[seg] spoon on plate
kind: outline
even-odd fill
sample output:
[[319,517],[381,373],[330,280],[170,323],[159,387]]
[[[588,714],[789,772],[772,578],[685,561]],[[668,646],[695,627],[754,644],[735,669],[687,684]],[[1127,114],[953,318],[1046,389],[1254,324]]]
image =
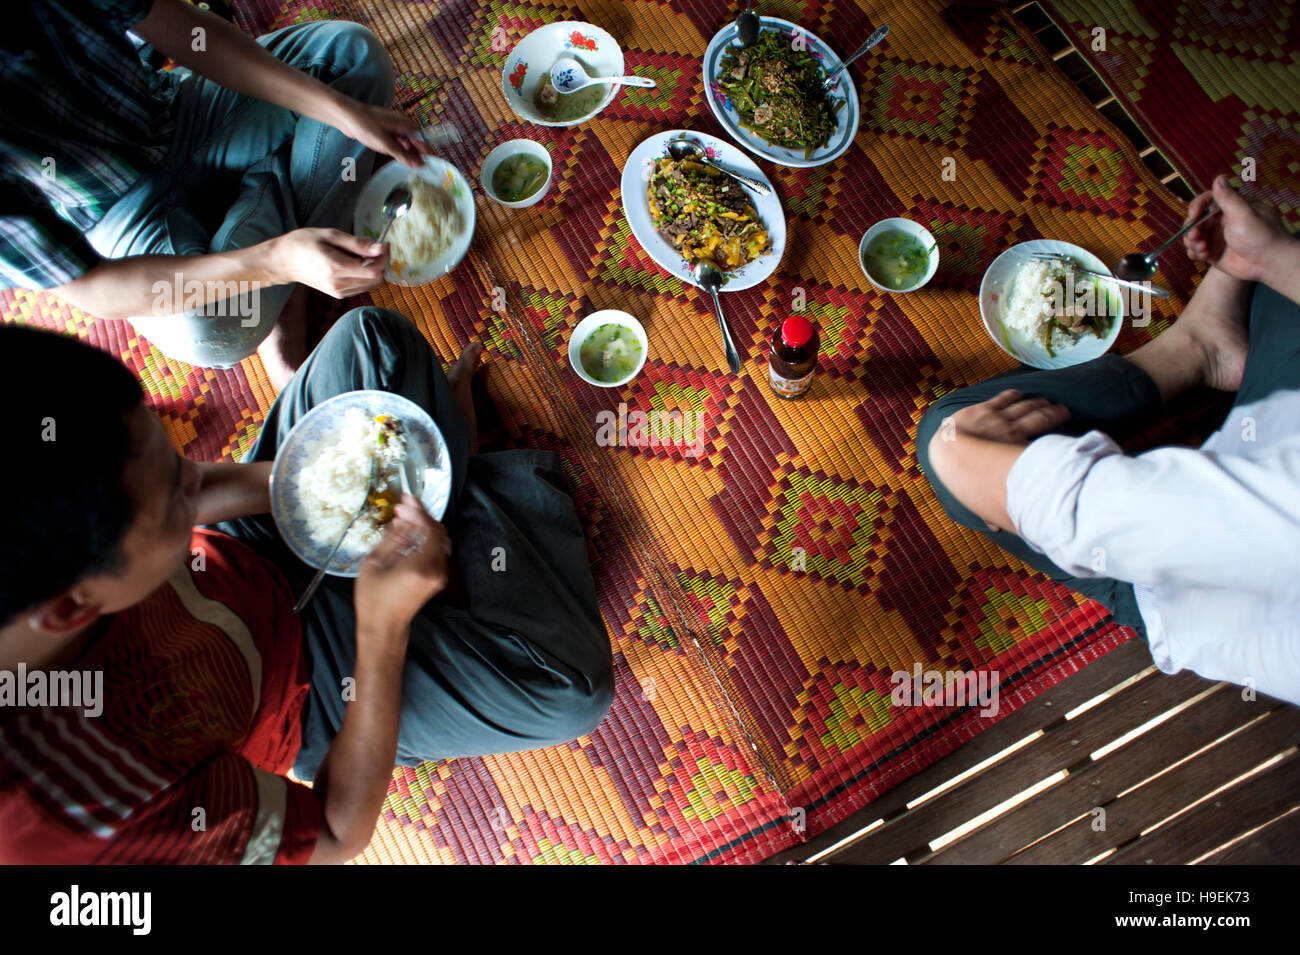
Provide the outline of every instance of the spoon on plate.
[[607,77],[592,77],[575,57],[560,56],[552,66],[550,73],[551,81],[557,92],[564,94],[571,94],[594,85],[607,84],[617,84],[645,88],[654,88],[658,85],[655,80],[649,77],[630,75]]
[[840,73],[846,70],[850,64],[884,40],[891,28],[886,24],[875,30],[861,46],[847,59],[842,62],[839,67],[829,74],[823,82],[823,86],[828,90],[833,86]]
[[728,325],[721,307],[718,291],[723,283],[723,274],[714,266],[705,262],[700,262],[695,266],[694,275],[697,282],[702,288],[709,292],[712,297],[724,343],[728,366],[733,374],[740,373],[740,360]]
[[[382,244],[393,222],[407,213],[411,207],[412,195],[409,186],[405,183],[399,183],[392,188],[385,199],[381,208],[386,220],[383,229],[376,240],[376,244]],[[375,259],[363,260],[367,265]]]
[[760,30],[760,21],[758,15],[754,13],[752,0],[748,0],[746,10],[739,15],[736,21],[737,31],[742,47],[752,46],[757,40]]
[[1145,281],[1154,276],[1158,269],[1158,259],[1165,250],[1189,231],[1219,211],[1217,204],[1211,202],[1198,218],[1185,224],[1166,241],[1154,250],[1147,253],[1136,252],[1126,255],[1116,264],[1115,271],[1117,276],[1130,281],[1139,282]]
[[721,165],[708,156],[704,148],[690,139],[679,138],[668,141],[667,147],[670,157],[676,161],[693,160],[708,166],[728,176],[746,186],[759,195],[766,196],[771,194],[771,188],[761,181],[731,170]]

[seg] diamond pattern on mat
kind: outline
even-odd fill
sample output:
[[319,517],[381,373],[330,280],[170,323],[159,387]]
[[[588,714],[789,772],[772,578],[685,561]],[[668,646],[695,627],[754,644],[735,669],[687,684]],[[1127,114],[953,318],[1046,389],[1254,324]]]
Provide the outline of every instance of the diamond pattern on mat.
[[1110,136],[1100,131],[1081,131],[1050,126],[1048,131],[1040,137],[1034,172],[1027,193],[1058,207],[1075,211],[1106,215],[1112,218],[1131,220],[1136,218],[1132,194],[1139,189],[1135,174]]
[[862,126],[866,128],[942,144],[963,143],[970,130],[969,118],[975,98],[975,86],[980,75],[978,70],[911,61],[887,61],[875,78],[875,85],[864,94]]
[[832,764],[865,744],[894,721],[889,675],[873,667],[866,667],[854,661],[831,662],[823,658],[799,695],[799,706],[791,713],[794,721],[785,749],[787,756],[813,771]]
[[941,637],[943,664],[959,668],[970,668],[1003,653],[1049,627],[1074,610],[1077,598],[1071,592],[1019,570],[1004,568],[976,568],[959,586],[950,599],[946,626]]
[[[719,458],[719,447],[729,429],[728,420],[734,411],[736,396],[742,386],[740,380],[724,373],[685,367],[657,360],[647,360],[641,372],[625,391],[629,421],[626,434],[618,437],[619,444],[632,453],[682,462],[708,469],[716,468]],[[645,444],[636,445],[635,423],[631,419],[633,412],[650,413],[647,420],[657,425],[645,425],[641,437]],[[680,440],[684,433],[688,441]]]
[[886,551],[893,494],[892,489],[871,487],[846,478],[795,468],[786,472],[778,482],[770,503],[770,529],[759,542],[763,548],[762,566],[792,573],[805,573],[811,577],[845,589],[866,592],[877,575]]

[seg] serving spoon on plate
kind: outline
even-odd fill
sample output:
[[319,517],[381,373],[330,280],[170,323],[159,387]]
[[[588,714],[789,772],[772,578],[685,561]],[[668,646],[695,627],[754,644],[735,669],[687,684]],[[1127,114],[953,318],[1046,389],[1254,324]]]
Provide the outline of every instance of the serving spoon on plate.
[[551,82],[558,93],[571,94],[594,85],[605,84],[617,84],[645,88],[656,88],[657,82],[652,78],[633,75],[606,77],[592,77],[577,59],[569,56],[561,56],[553,64],[550,71]]
[[849,65],[884,40],[891,28],[886,24],[875,30],[861,46],[837,68],[829,74],[823,82],[824,88],[828,90],[833,86],[839,75],[847,69]]
[[759,195],[766,196],[771,195],[771,188],[761,181],[731,170],[711,159],[704,148],[690,139],[678,138],[669,141],[667,147],[670,157],[676,161],[693,160],[708,166],[724,174],[746,186]]

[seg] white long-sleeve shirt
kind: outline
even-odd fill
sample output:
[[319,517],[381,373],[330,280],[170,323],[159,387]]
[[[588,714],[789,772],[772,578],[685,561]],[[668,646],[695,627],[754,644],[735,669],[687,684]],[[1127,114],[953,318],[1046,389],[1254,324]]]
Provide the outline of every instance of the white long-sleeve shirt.
[[1156,666],[1168,674],[1187,668],[1207,678],[1255,686],[1259,691],[1300,705],[1300,390],[1289,390],[1232,410],[1222,427],[1199,449],[1166,447],[1129,458],[1107,435],[1095,430],[1077,438],[1050,434],[1033,441],[1016,461],[1007,478],[1007,510],[1023,540],[1077,577],[1107,576],[1132,583]]

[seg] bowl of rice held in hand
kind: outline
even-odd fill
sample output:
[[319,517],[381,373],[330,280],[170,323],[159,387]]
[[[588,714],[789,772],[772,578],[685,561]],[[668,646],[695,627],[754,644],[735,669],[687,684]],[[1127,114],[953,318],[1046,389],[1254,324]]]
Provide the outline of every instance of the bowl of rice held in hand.
[[[443,434],[423,408],[403,397],[382,391],[357,391],[339,395],[314,407],[298,422],[277,452],[270,483],[272,514],[283,540],[304,563],[319,569],[354,515],[358,515],[330,563],[329,574],[354,577],[364,556],[378,544],[402,494],[403,470],[412,490],[435,519],[441,519],[450,499],[452,469]],[[371,485],[372,465],[376,478]]]
[[377,240],[385,225],[383,203],[395,185],[406,182],[411,191],[411,205],[406,214],[395,219],[386,238],[391,253],[385,276],[390,283],[409,286],[425,284],[442,277],[459,264],[469,249],[475,226],[475,206],[469,184],[457,168],[441,159],[426,156],[423,166],[415,171],[398,163],[389,163],[379,170],[364,187],[358,200],[354,220],[354,231],[358,235]]

